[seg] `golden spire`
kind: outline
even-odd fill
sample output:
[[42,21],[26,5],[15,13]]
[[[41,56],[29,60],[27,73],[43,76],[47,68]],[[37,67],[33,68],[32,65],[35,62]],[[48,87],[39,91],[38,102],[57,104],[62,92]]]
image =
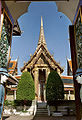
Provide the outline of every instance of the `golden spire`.
[[42,17],[41,15],[41,26],[43,26],[43,22]]
[[46,43],[44,35],[43,23],[42,16],[41,17],[41,24],[40,33],[39,37],[38,46],[42,44],[46,46]]

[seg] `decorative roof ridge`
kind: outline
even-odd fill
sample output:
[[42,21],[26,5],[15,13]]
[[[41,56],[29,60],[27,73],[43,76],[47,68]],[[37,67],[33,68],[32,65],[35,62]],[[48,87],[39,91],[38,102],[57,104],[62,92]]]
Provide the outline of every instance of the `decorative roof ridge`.
[[[53,60],[55,61],[53,61],[55,65],[59,67],[59,70],[60,68],[62,72],[61,72],[62,74],[63,70],[59,64],[58,65],[54,59],[53,57],[52,61]],[[50,66],[52,67],[51,63],[49,61],[49,57],[48,60],[45,54],[46,53],[41,52],[41,54],[39,56],[42,54],[44,55],[44,56],[47,60]],[[38,60],[37,58],[36,62]],[[34,62],[34,64],[35,64],[35,63]]]
[[[39,50],[41,47],[42,45],[44,47],[47,53],[48,53],[55,65],[59,67],[61,70],[61,71],[65,70],[59,65],[61,64],[59,64],[55,61],[53,56],[52,56],[48,50],[47,48],[46,50],[46,47],[42,44],[39,46],[38,47],[29,61],[26,63],[25,64],[20,70],[22,71],[25,67],[26,66],[30,63],[37,54]],[[43,50],[43,49],[42,48],[42,50]],[[42,53],[42,52],[41,51],[41,53]]]
[[18,80],[14,77],[16,76],[11,75],[13,74],[8,73],[11,78],[13,78],[18,84]]
[[21,76],[21,74],[19,75],[13,75],[16,77],[17,76]]
[[24,67],[28,65],[30,61],[32,61],[35,56],[39,50],[42,45],[41,43],[36,49],[36,50],[33,55],[28,62],[26,62],[24,66],[21,68],[20,69],[20,70],[24,69]]
[[40,44],[36,49],[36,50],[33,55],[28,62],[26,62],[22,68],[19,69],[21,70],[25,68],[25,66],[27,66],[28,65],[30,61],[32,61],[35,56],[41,47],[42,45],[46,50],[49,54],[50,54],[47,48],[42,44]]

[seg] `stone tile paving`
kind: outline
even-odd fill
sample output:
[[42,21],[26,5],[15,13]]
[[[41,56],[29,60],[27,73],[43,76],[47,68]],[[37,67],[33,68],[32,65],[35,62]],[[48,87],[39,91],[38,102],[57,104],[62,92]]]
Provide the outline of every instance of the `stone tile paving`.
[[14,115],[10,116],[5,116],[4,115],[3,120],[33,120],[34,116],[21,116],[17,115]]
[[33,116],[27,117],[29,116],[23,116],[14,115],[10,116],[4,116],[3,120],[76,120],[76,117],[74,116],[70,116],[56,117],[41,117],[43,116],[39,117],[35,117]]

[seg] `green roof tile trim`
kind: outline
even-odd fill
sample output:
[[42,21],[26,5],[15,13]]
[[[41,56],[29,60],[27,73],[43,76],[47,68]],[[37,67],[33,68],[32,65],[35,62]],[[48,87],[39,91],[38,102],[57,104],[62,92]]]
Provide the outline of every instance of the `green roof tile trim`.
[[71,79],[62,79],[63,83],[66,83],[73,84],[73,80]]

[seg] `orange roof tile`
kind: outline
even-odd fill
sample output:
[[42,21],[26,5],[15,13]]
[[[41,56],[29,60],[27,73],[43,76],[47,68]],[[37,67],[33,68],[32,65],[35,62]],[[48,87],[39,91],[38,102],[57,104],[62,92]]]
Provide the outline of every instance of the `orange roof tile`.
[[12,88],[14,87],[10,88],[12,90],[17,90],[17,88]]
[[21,79],[21,75],[15,75],[15,78],[20,79]]
[[73,76],[61,76],[61,79],[73,79]]
[[70,91],[68,90],[73,91],[74,91],[74,88],[64,88],[65,91]]

